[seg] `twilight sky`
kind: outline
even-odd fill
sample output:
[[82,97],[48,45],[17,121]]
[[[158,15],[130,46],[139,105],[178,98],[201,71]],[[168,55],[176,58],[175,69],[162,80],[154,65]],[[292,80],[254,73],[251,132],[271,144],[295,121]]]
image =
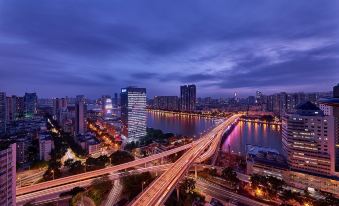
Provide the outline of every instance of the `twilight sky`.
[[84,94],[90,97],[98,97],[104,94],[112,94],[129,85],[146,87],[149,97],[156,95],[178,95],[180,84],[193,83],[197,84],[198,96],[227,96],[236,91],[242,96],[248,95],[260,90],[267,94],[283,91],[330,91],[335,84],[339,83],[339,0],[299,0],[295,1],[277,0],[167,0],[94,0],[83,1],[71,0],[57,1],[35,0],[18,1],[14,0],[0,0],[0,89],[8,93],[21,95],[25,92],[36,91],[40,97],[72,96],[78,94]]

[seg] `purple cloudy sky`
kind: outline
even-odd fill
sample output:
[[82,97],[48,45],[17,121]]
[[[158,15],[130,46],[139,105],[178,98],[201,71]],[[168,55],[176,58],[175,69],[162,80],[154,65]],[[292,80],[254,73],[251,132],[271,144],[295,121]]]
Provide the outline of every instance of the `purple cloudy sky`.
[[148,96],[159,95],[179,95],[179,84],[192,83],[197,84],[199,96],[227,96],[236,91],[241,95],[249,95],[259,89],[266,94],[283,91],[330,91],[333,85],[339,82],[339,0],[299,0],[295,1],[277,0],[221,0],[170,0],[166,1],[158,0],[92,0],[84,1],[68,0],[62,1],[30,0],[20,1],[12,0],[4,1],[0,0],[0,89],[8,93],[21,95],[26,91],[36,91],[40,97],[49,97],[82,94],[92,97],[118,92],[121,87],[133,85],[147,88]]

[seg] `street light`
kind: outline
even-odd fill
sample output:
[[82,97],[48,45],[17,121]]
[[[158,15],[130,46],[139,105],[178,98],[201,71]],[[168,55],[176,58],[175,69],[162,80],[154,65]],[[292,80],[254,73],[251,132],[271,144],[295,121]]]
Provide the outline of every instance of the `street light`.
[[144,180],[142,183],[142,193],[144,189],[144,184],[146,184],[146,182]]

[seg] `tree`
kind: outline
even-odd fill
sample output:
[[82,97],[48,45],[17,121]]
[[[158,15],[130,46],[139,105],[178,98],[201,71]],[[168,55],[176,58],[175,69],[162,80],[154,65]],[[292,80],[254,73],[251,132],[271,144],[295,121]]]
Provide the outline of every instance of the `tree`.
[[184,179],[180,185],[180,189],[186,193],[193,193],[193,192],[195,188],[196,181],[192,178],[188,178]]
[[72,159],[68,159],[64,162],[64,166],[70,168],[71,166],[74,162],[74,160]]
[[129,199],[132,199],[140,193],[142,189],[142,187],[146,188],[147,186],[153,179],[152,175],[148,172],[144,172],[144,173],[133,175],[123,177],[122,181],[123,187],[123,192],[129,195]]
[[224,179],[232,185],[233,187],[237,185],[240,181],[237,177],[237,173],[232,169],[234,168],[228,167],[226,168],[224,168],[222,172],[222,175],[221,175],[223,179]]
[[100,205],[102,201],[109,192],[111,189],[113,185],[111,180],[107,177],[109,176],[106,176],[93,180],[91,185],[88,191],[88,196],[94,201],[96,205]]
[[78,174],[84,172],[84,167],[81,162],[82,161],[77,160],[79,161],[75,161],[70,165],[69,170],[69,172],[73,174]]
[[212,176],[217,176],[217,169],[216,168],[212,168],[209,170],[209,174]]
[[132,161],[136,160],[135,159],[134,156],[132,156],[129,152],[125,151],[123,151],[119,150],[115,152],[110,155],[110,157],[112,165],[117,165],[125,163]]

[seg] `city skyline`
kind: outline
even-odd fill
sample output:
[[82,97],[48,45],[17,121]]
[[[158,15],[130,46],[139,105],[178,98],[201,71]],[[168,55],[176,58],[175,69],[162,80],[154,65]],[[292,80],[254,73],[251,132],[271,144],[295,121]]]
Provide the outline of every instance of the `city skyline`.
[[336,78],[339,74],[337,53],[339,46],[337,38],[338,34],[338,2],[334,1],[319,2],[315,1],[279,2],[260,4],[255,1],[244,4],[237,2],[216,2],[212,4],[200,1],[186,4],[181,2],[161,3],[156,2],[142,3],[132,3],[127,1],[86,3],[81,5],[74,2],[38,2],[21,3],[0,1],[0,54],[2,58],[0,62],[0,87],[10,95],[36,91],[41,97],[73,96],[83,94],[91,98],[106,94],[113,94],[129,84],[147,88],[149,97],[160,95],[165,91],[167,95],[179,95],[178,86],[185,84],[196,84],[199,89],[197,96],[230,96],[236,91],[240,96],[253,94],[257,90],[270,94],[282,91],[291,92],[329,91],[337,82]]

